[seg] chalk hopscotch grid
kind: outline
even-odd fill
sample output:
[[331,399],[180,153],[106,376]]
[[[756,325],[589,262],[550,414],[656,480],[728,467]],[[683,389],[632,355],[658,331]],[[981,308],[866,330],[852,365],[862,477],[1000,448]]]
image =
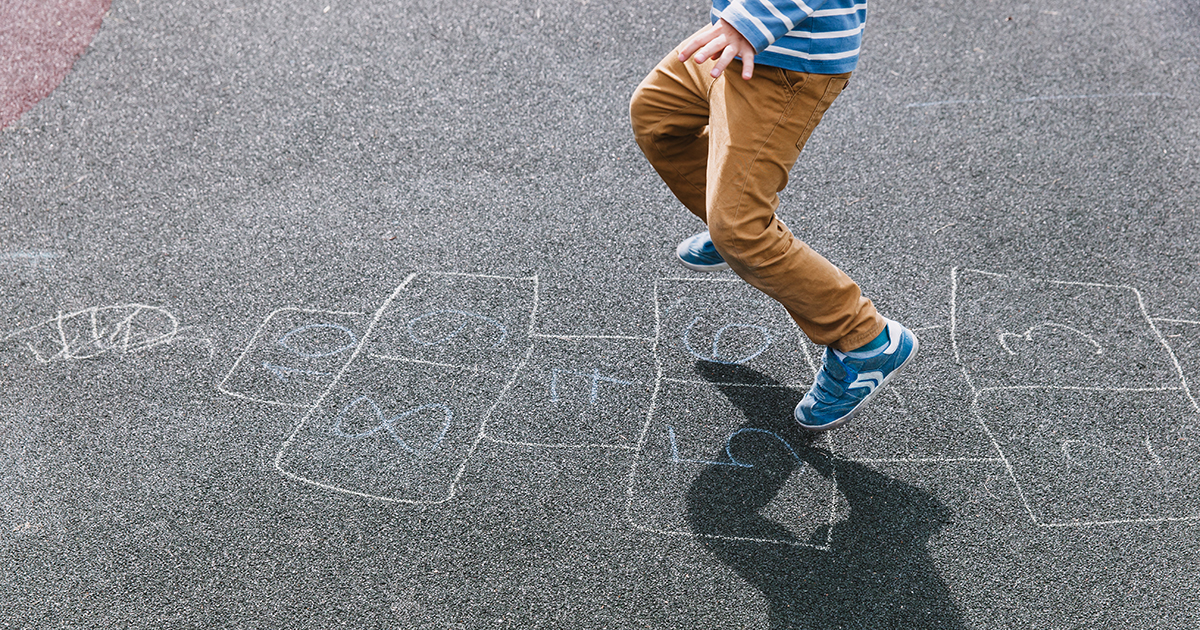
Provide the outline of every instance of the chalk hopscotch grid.
[[[664,282],[739,282],[732,278],[664,278],[656,281],[652,295],[655,321],[653,337],[630,335],[558,335],[536,332],[539,298],[538,276],[522,278],[459,273],[429,274],[533,282],[533,305],[530,312],[529,337],[569,340],[615,339],[651,342],[655,368],[655,377],[643,425],[636,446],[617,444],[540,443],[505,440],[487,435],[487,426],[493,412],[511,389],[518,375],[527,364],[534,349],[532,345],[515,367],[504,387],[484,416],[475,439],[452,479],[447,496],[437,500],[416,500],[374,495],[311,480],[287,471],[282,464],[282,457],[318,407],[340,382],[365,345],[383,314],[414,279],[423,274],[412,273],[392,293],[375,313],[353,353],[314,403],[306,406],[307,412],[280,449],[275,459],[275,466],[284,476],[309,485],[374,500],[396,503],[441,504],[453,499],[465,468],[482,441],[525,447],[573,449],[611,449],[632,451],[634,455],[627,479],[626,522],[635,530],[670,536],[716,538],[747,542],[796,545],[828,550],[829,537],[824,545],[772,539],[747,539],[700,534],[688,531],[654,529],[639,524],[632,513],[640,460],[644,454],[664,382],[691,382],[665,377],[659,344],[663,342],[662,335],[660,284]],[[951,271],[950,319],[949,327],[953,354],[972,393],[972,411],[999,455],[993,458],[853,458],[853,462],[876,464],[940,464],[1001,463],[1007,471],[1032,522],[1039,527],[1074,527],[1198,520],[1200,516],[1129,519],[1059,523],[1042,522],[1037,518],[1009,460],[977,408],[980,395],[989,391],[1035,389],[1073,389],[1077,390],[1155,392],[1183,391],[1195,409],[1200,411],[1177,358],[1154,322],[1168,322],[1200,325],[1200,321],[1149,317],[1141,293],[1130,286],[1066,281],[1039,281],[1050,284],[1122,289],[1132,291],[1155,336],[1171,358],[1179,378],[1180,387],[1136,388],[1100,388],[1039,386],[977,387],[963,363],[958,346],[957,300],[960,273],[967,272],[1002,278],[1012,277],[1001,273],[955,268]],[[218,389],[232,396],[269,404],[296,405],[262,400],[226,389],[224,385],[244,360],[272,317],[286,310],[319,314],[366,315],[360,312],[287,308],[274,310],[259,327],[246,349]],[[834,525],[838,516],[838,494],[835,481],[831,497],[828,526]],[[374,358],[434,365],[442,364],[408,358],[371,354]],[[807,348],[800,348],[814,375],[820,368]],[[823,438],[832,454],[835,450],[833,436],[826,433]],[[913,330],[932,330],[946,327],[942,325],[930,325]]]
[[[1035,526],[1045,528],[1088,527],[1127,524],[1146,524],[1172,522],[1190,522],[1200,520],[1200,514],[1183,517],[1159,517],[1062,522],[1045,522],[1037,517],[1009,459],[979,409],[979,400],[985,393],[995,391],[1040,390],[1104,391],[1115,392],[1160,392],[1179,391],[1183,392],[1195,410],[1200,413],[1200,407],[1190,391],[1182,367],[1173,351],[1149,315],[1140,291],[1130,286],[1083,282],[1030,279],[1023,280],[1057,285],[1129,290],[1136,298],[1139,309],[1159,343],[1163,346],[1175,367],[1181,387],[1141,388],[1047,386],[1034,385],[1022,386],[977,387],[961,357],[957,341],[957,299],[959,288],[959,272],[973,273],[998,278],[1014,278],[1010,275],[956,267],[951,270],[950,333],[953,354],[972,393],[972,412],[991,442],[1004,466],[1031,521]],[[1181,321],[1162,318],[1157,318],[1161,321]],[[1183,321],[1183,323],[1200,323]]]
[[[428,274],[514,281],[533,281],[534,299],[530,314],[529,338],[580,339],[619,339],[651,342],[655,365],[655,377],[644,423],[636,446],[620,444],[582,444],[525,442],[500,439],[487,435],[487,426],[491,415],[512,387],[517,376],[527,364],[534,348],[530,347],[512,372],[506,384],[483,419],[475,439],[452,479],[447,496],[437,500],[418,500],[374,495],[313,480],[288,471],[283,465],[283,457],[325,399],[342,381],[345,374],[363,350],[384,313],[416,278],[425,274],[418,272],[408,275],[374,313],[364,333],[333,379],[312,404],[305,405],[258,399],[224,387],[236,370],[243,366],[247,356],[263,335],[272,318],[285,311],[318,314],[364,316],[364,312],[287,307],[272,311],[258,328],[245,349],[218,389],[232,396],[265,403],[306,409],[306,413],[280,448],[274,460],[275,468],[286,477],[318,488],[390,503],[434,504],[444,503],[456,497],[458,483],[468,463],[481,441],[527,447],[571,449],[611,449],[634,451],[635,457],[630,470],[626,516],[632,527],[637,530],[673,536],[700,536],[694,532],[651,529],[641,526],[632,517],[632,500],[638,460],[642,455],[664,381],[671,382],[678,380],[663,377],[663,367],[658,344],[662,342],[662,328],[659,286],[662,282],[738,283],[738,279],[663,278],[654,284],[653,305],[655,316],[653,337],[629,335],[558,335],[536,332],[540,289],[537,276],[522,278],[476,274],[454,273]],[[991,462],[1000,460],[965,458],[895,458],[891,459],[862,459],[862,463],[923,463]],[[372,353],[368,355],[373,358],[470,370],[470,366],[459,366]],[[830,499],[829,526],[836,522],[838,499],[835,479]],[[751,539],[755,542],[800,545],[826,550],[828,546],[769,539]],[[819,368],[808,349],[800,348],[814,376]],[[832,436],[823,436],[832,449]],[[725,537],[731,540],[743,540],[735,537]],[[931,326],[923,329],[941,328]]]

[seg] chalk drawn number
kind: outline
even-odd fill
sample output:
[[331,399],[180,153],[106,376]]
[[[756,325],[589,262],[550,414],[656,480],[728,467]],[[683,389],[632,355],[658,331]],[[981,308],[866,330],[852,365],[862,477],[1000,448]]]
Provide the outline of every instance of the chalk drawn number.
[[[692,320],[683,333],[683,341],[686,348],[695,356],[704,361],[728,365],[738,365],[747,363],[763,353],[773,342],[773,338],[769,330],[765,327],[751,324],[731,323],[724,326],[715,333],[712,340],[711,353],[704,353],[697,350],[693,347],[691,339],[692,330],[703,318],[697,317]],[[756,331],[760,336],[760,341],[758,345],[741,356],[733,357],[726,357],[722,348],[722,340],[724,335],[731,331]]]
[[803,464],[803,462],[788,441],[779,435],[766,429],[752,428],[746,428],[738,429],[728,436],[725,446],[725,451],[728,461],[715,461],[680,458],[676,435],[673,426],[667,426],[668,436],[671,448],[671,459],[674,464],[689,463],[706,465],[729,466],[743,468],[754,468],[754,464],[744,462],[738,459],[733,453],[733,443],[735,438],[744,434],[760,434],[765,435],[778,441],[797,462]]
[[596,367],[589,373],[554,368],[551,374],[550,393],[552,402],[559,402],[559,390],[560,374],[585,379],[590,383],[590,392],[589,399],[592,406],[596,405],[599,397],[599,386],[601,382],[619,385],[636,385],[637,383],[618,379],[602,375]]

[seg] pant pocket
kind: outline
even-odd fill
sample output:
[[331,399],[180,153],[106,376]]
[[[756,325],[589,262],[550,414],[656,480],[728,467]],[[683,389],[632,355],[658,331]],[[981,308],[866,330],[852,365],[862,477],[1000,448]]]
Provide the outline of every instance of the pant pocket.
[[[825,112],[849,82],[849,77],[834,77],[829,79],[823,92],[812,109],[808,122],[804,131],[797,140],[796,147],[801,151]],[[805,99],[811,97],[811,94],[801,94],[797,98]]]

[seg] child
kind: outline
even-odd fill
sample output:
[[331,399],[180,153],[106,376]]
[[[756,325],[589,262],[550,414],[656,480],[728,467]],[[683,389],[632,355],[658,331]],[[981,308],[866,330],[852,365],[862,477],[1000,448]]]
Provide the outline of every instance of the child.
[[637,144],[677,198],[709,228],[681,243],[677,249],[678,258],[688,268],[699,271],[729,270],[782,304],[812,342],[827,346],[821,371],[794,413],[796,419],[806,430],[830,430],[848,421],[917,354],[918,341],[910,330],[881,316],[848,276],[793,235],[775,213],[790,170],[825,111],[845,87],[856,64],[866,15],[866,0],[788,0],[713,0],[710,25],[695,34],[659,63],[636,90],[631,103],[631,116]]

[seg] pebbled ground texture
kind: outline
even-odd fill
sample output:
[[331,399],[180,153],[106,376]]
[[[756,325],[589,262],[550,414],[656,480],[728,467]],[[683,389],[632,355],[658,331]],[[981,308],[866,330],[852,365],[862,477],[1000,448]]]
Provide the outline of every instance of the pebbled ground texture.
[[[918,331],[923,351],[913,367],[847,427],[814,438],[790,420],[821,356],[779,308],[726,272],[702,275],[678,267],[674,244],[700,228],[653,173],[630,136],[627,103],[638,80],[708,16],[704,2],[483,0],[193,2],[120,0],[0,8],[0,503],[0,626],[16,628],[1109,628],[1200,628],[1200,406],[1200,15],[1187,3],[1097,0],[872,3],[860,67],[796,163],[778,212],[795,232],[854,277],[885,314]],[[32,42],[35,23],[66,33]]]

